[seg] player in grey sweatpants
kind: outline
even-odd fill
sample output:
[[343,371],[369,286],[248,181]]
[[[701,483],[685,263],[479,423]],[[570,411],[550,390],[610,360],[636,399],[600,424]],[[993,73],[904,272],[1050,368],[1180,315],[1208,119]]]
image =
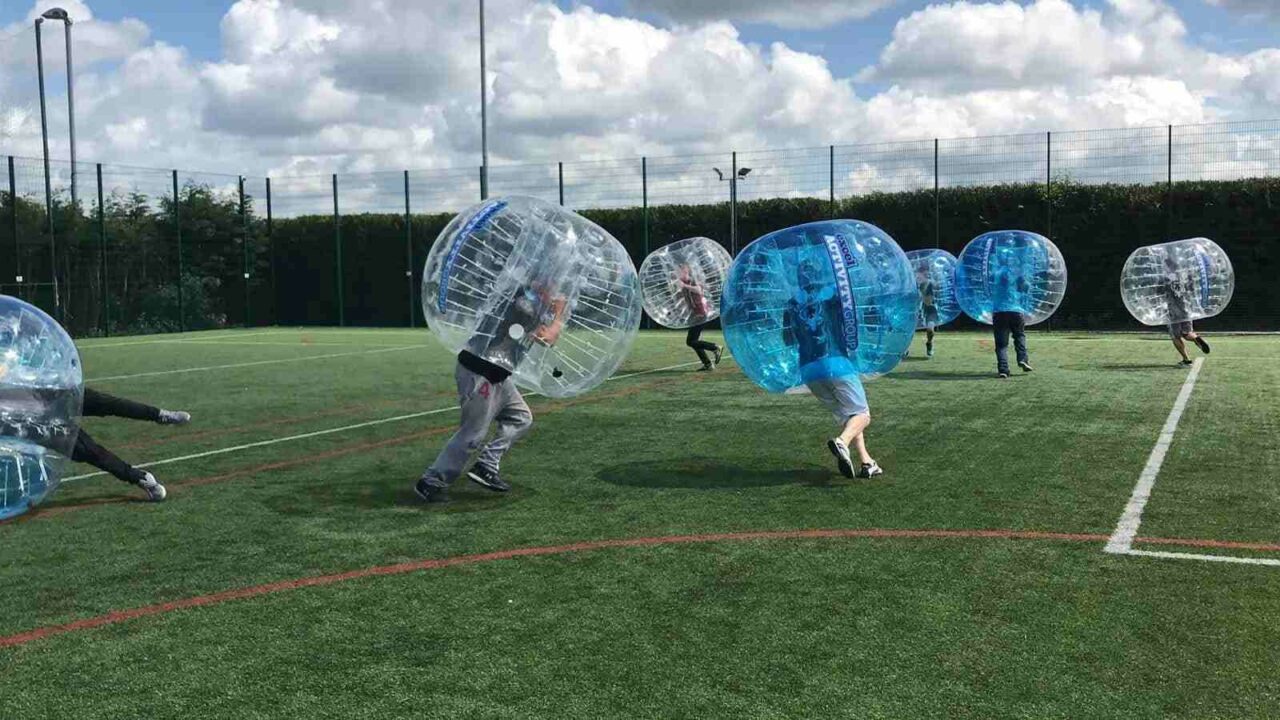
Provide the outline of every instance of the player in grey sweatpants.
[[[424,475],[423,480],[434,487],[445,488],[461,476],[472,453],[479,450],[472,472],[467,475],[476,482],[496,490],[505,490],[510,488],[498,478],[501,459],[504,453],[530,429],[533,419],[532,412],[511,378],[495,383],[459,362],[455,371],[461,413],[460,426]],[[486,443],[490,424],[496,422],[498,427],[494,437]],[[493,481],[501,484],[495,488]]]

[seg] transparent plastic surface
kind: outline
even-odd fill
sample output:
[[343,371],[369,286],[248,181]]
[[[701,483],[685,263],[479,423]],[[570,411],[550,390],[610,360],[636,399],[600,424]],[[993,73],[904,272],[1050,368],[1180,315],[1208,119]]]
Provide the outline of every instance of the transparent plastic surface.
[[1006,230],[987,233],[972,240],[960,254],[956,275],[958,301],[965,314],[982,323],[991,324],[993,312],[1017,312],[1024,316],[1026,324],[1033,325],[1048,319],[1061,303],[1066,291],[1067,271],[1065,262],[1058,248],[1044,236],[1026,231]]
[[427,257],[422,284],[422,304],[429,328],[451,352],[468,351],[512,372],[517,384],[552,397],[572,397],[594,388],[614,373],[629,351],[638,332],[642,307],[637,271],[622,245],[599,226],[566,209],[535,198],[515,196],[488,200],[457,215],[440,234]]
[[763,236],[746,247],[731,266],[721,304],[723,333],[736,361],[750,379],[769,392],[782,392],[814,380],[860,375],[868,377],[889,372],[899,362],[914,333],[919,302],[914,273],[905,253],[887,233],[871,224],[855,220],[834,220],[791,227]]
[[672,243],[656,250],[643,261],[639,272],[645,310],[656,323],[668,328],[683,329],[706,323],[719,317],[721,297],[724,283],[732,258],[727,250],[716,241],[703,237],[694,237]]
[[39,504],[56,490],[75,444],[83,401],[83,376],[77,349],[69,336],[58,323],[38,308],[12,297],[0,295],[0,519],[16,516]]
[[1220,246],[1205,237],[1184,240],[1138,248],[1127,259],[1121,274],[1121,294],[1125,305],[1134,318],[1145,325],[1154,326],[1195,320],[1218,315],[1227,307],[1234,293],[1234,271],[1230,260]]
[[948,252],[938,249],[907,251],[906,256],[912,265],[920,298],[920,305],[917,315],[917,329],[934,328],[954,321],[961,312],[956,292],[955,274],[958,260]]

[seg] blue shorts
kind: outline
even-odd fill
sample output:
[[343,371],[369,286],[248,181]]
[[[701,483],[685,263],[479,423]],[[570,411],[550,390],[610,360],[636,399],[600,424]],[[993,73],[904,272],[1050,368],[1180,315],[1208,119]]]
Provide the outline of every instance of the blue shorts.
[[830,410],[837,424],[842,425],[855,416],[870,413],[862,381],[856,374],[845,377],[812,381],[806,384],[812,394]]

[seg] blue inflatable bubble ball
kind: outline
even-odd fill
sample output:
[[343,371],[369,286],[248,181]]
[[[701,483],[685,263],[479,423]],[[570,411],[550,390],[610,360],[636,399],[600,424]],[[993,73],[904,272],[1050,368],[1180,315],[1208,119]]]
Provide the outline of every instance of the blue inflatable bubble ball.
[[1141,323],[1152,326],[1191,321],[1217,315],[1227,307],[1234,293],[1234,271],[1231,261],[1220,246],[1205,237],[1137,248],[1129,257],[1122,271],[1121,282],[1122,299],[1130,313]]
[[594,388],[612,375],[627,355],[637,335],[642,312],[642,302],[636,269],[624,247],[604,229],[575,213],[539,199],[514,196],[485,201],[457,215],[439,235],[426,260],[422,284],[422,305],[428,325],[439,341],[452,352],[467,351],[509,371],[519,386],[556,398],[573,397]]
[[16,298],[0,295],[0,519],[10,518],[23,513],[44,500],[56,490],[75,444],[83,402],[83,375],[78,352],[72,340],[59,324],[41,310]]
[[917,329],[930,329],[953,322],[962,313],[957,296],[955,279],[957,259],[948,252],[938,249],[913,250],[906,253],[915,274],[915,279],[920,296],[920,305],[917,315]]
[[1027,231],[1007,230],[987,233],[972,240],[960,254],[956,275],[958,301],[965,314],[982,323],[991,324],[993,312],[1016,312],[1022,314],[1028,326],[1049,319],[1061,303],[1066,291],[1067,271],[1065,262],[1058,248],[1044,236]]
[[871,224],[854,220],[836,220],[806,224],[777,231],[757,239],[742,251],[731,266],[722,301],[721,312],[725,338],[737,363],[751,380],[769,392],[782,392],[815,380],[860,375],[870,377],[892,371],[913,339],[919,302],[914,272],[904,252],[888,234]]
[[643,261],[639,272],[645,310],[655,322],[667,328],[682,329],[704,324],[718,318],[723,285],[732,258],[727,250],[714,240],[703,237],[694,237],[672,243],[656,250]]

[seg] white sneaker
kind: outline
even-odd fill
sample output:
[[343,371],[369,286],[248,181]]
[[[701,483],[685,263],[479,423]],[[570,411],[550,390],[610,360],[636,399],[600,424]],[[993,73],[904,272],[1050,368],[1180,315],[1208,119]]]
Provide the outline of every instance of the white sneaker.
[[161,409],[156,423],[167,425],[183,425],[189,423],[191,419],[191,415],[187,412],[183,411],[174,411]]
[[854,478],[854,469],[848,447],[840,438],[832,438],[828,443],[828,448],[836,459],[839,471],[846,478]]
[[859,469],[857,475],[860,478],[868,478],[884,474],[883,470],[874,460],[869,463],[863,463]]
[[161,502],[165,500],[167,496],[167,492],[165,488],[155,477],[152,473],[147,472],[142,479],[138,482],[138,486],[144,490],[148,496],[148,500],[152,502]]

